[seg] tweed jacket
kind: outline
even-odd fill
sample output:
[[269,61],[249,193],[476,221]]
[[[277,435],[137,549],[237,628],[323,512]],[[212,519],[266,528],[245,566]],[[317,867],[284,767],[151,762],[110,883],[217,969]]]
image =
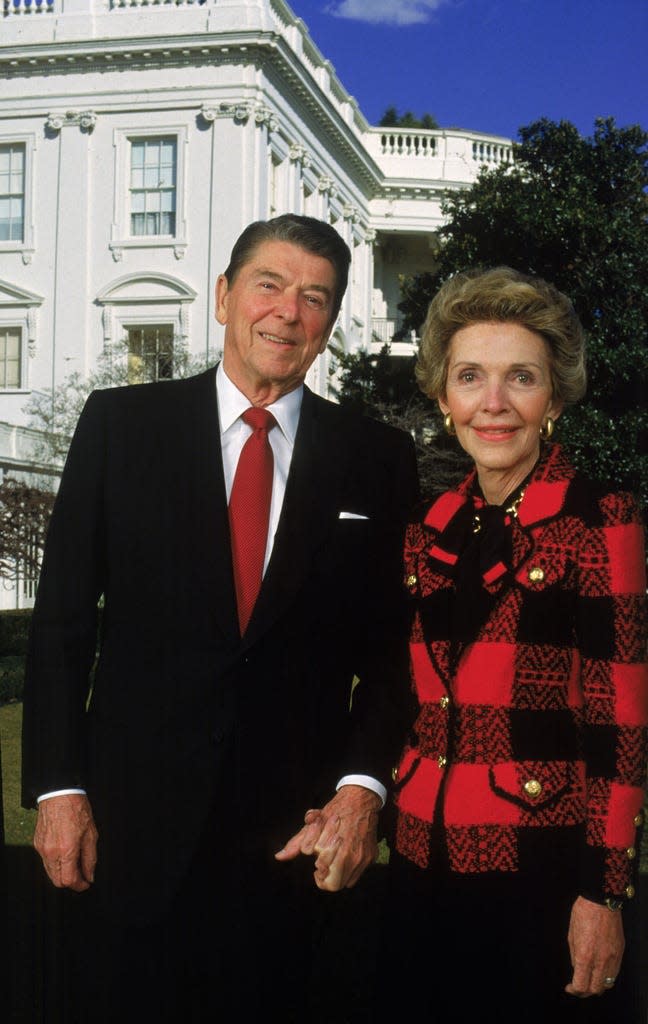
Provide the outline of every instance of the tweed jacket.
[[467,533],[458,527],[463,519],[469,533],[472,525],[474,470],[457,489],[442,494],[430,507],[418,508],[407,530],[404,563],[405,583],[413,603],[410,649],[411,685],[418,713],[396,771],[395,846],[401,854],[424,869],[430,865],[432,837],[442,831],[452,872],[525,872],[540,836],[567,834],[578,842],[579,893],[596,900],[632,896],[646,779],[646,725],[648,721],[648,682],[645,659],[646,588],[643,525],[636,502],[629,493],[607,493],[575,471],[557,445],[546,445],[508,527],[512,531],[510,564],[497,563],[484,576],[483,585],[494,599],[476,634],[453,651],[449,629],[457,559]]

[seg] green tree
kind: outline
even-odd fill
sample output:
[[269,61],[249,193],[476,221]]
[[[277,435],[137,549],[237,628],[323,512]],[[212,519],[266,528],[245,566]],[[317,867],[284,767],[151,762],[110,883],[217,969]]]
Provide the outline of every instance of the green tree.
[[439,125],[437,119],[429,113],[424,113],[421,118],[416,117],[411,111],[406,111],[403,115],[399,114],[395,106],[390,106],[386,110],[378,123],[380,127],[398,127],[422,129],[438,129]]
[[450,275],[465,268],[506,264],[524,272],[542,276],[570,296],[588,335],[588,394],[582,402],[562,415],[558,434],[577,464],[595,478],[634,490],[648,508],[647,412],[645,403],[647,378],[648,256],[646,189],[648,182],[648,134],[637,125],[618,129],[613,119],[596,119],[592,137],[581,137],[572,123],[541,120],[519,130],[520,142],[513,145],[513,164],[482,171],[473,187],[449,195],[443,205],[446,224],[440,231],[441,244],[430,272],[405,280],[399,309],[405,314],[405,328],[419,332],[432,296]]
[[469,464],[462,450],[439,427],[436,416],[437,406],[422,393],[415,384],[414,375],[415,357],[392,357],[389,344],[385,344],[378,353],[361,352],[347,353],[332,347],[334,358],[331,368],[334,379],[331,389],[340,403],[409,432],[414,439],[422,493],[431,496],[446,490],[464,476]]
[[35,580],[38,576],[46,532],[54,500],[52,493],[10,477],[6,477],[0,486],[0,577],[7,580],[30,579]]

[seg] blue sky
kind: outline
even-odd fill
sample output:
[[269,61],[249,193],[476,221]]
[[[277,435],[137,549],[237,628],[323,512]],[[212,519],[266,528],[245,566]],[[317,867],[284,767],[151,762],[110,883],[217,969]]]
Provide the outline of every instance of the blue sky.
[[648,131],[648,0],[287,0],[296,15],[304,20],[319,50],[332,62],[343,85],[354,96],[367,120],[375,125],[390,104],[419,116],[427,111],[436,117],[441,127],[457,127],[517,138],[518,129],[541,117],[571,121],[584,136],[592,133],[596,116],[612,116],[620,127],[638,123]]

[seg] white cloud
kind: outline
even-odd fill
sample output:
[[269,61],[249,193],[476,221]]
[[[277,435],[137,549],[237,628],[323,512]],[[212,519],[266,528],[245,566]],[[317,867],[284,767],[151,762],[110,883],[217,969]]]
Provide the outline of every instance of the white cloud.
[[336,17],[376,24],[411,25],[430,21],[432,13],[449,1],[447,0],[336,0],[325,7],[325,12]]

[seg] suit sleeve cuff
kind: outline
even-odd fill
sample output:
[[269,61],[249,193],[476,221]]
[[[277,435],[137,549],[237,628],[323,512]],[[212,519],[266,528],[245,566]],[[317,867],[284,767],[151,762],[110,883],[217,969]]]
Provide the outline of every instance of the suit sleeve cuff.
[[79,788],[69,788],[48,792],[37,797],[36,802],[38,805],[41,801],[58,796],[75,794],[86,795],[86,791]]

